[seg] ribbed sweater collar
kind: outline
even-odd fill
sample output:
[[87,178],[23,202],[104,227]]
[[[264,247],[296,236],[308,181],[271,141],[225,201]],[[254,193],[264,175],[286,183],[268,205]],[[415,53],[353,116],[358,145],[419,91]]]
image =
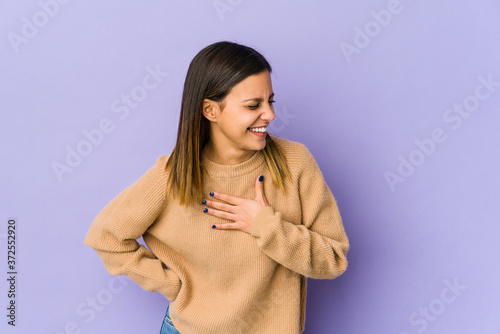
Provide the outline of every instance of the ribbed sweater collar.
[[203,150],[201,159],[201,163],[205,168],[210,176],[223,177],[229,177],[227,178],[243,175],[251,172],[255,170],[265,162],[265,159],[261,151],[256,151],[253,156],[249,159],[241,163],[233,165],[223,165],[215,162],[209,159],[204,150]]

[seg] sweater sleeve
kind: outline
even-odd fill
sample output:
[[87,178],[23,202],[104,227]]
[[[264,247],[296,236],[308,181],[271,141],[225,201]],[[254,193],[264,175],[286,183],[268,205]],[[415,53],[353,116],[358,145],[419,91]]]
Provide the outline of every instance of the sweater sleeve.
[[319,279],[332,279],[340,275],[346,270],[348,263],[346,257],[349,246],[349,242],[344,230],[341,217],[335,200],[323,177],[318,165],[309,151],[304,145],[306,162],[299,172],[297,183],[301,208],[302,220],[299,226],[283,219],[281,212],[275,212],[271,206],[263,207],[251,223],[250,234],[255,237],[258,247],[271,258],[289,269],[307,277]]
[[136,241],[154,222],[165,206],[164,192],[166,180],[161,176],[165,173],[161,170],[164,166],[161,162],[164,156],[160,156],[157,161],[156,165],[152,167],[135,182],[127,187],[102,209],[91,224],[84,243],[94,249],[100,257],[107,271],[113,275],[126,275],[145,290],[152,292],[159,292],[172,302],[180,291],[181,282],[178,276],[163,263],[148,249]]

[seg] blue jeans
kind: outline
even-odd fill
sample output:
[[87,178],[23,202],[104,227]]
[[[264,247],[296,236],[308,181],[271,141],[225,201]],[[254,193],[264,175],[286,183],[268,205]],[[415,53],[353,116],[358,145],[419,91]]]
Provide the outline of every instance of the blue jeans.
[[181,334],[175,327],[170,318],[169,313],[169,306],[168,306],[164,317],[160,331],[160,334]]

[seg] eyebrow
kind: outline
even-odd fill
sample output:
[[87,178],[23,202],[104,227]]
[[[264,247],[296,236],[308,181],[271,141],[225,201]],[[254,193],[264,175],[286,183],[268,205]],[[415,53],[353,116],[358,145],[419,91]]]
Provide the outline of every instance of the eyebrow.
[[[252,99],[248,99],[241,101],[243,102],[252,101],[261,102],[264,100],[261,98],[250,98]],[[273,98],[275,94],[273,92],[269,97],[269,98]]]

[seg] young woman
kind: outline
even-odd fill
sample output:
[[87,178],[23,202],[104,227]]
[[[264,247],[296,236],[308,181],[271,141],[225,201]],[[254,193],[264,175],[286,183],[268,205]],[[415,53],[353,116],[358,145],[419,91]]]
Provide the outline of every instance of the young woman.
[[[95,249],[111,275],[126,275],[146,290],[160,292],[170,301],[160,333],[260,333],[300,333],[304,332],[307,278],[334,279],[347,269],[346,255],[349,245],[335,200],[309,150],[302,144],[267,134],[267,127],[274,119],[271,67],[264,57],[252,48],[229,42],[219,42],[202,49],[191,62],[185,81],[176,146],[170,155],[161,155],[148,171],[114,198],[94,219],[84,243]],[[142,236],[148,248],[135,241]]]

